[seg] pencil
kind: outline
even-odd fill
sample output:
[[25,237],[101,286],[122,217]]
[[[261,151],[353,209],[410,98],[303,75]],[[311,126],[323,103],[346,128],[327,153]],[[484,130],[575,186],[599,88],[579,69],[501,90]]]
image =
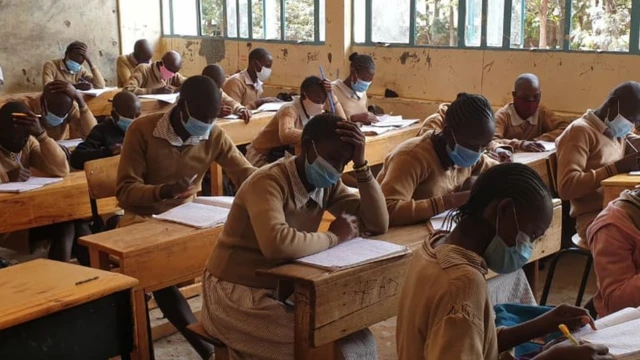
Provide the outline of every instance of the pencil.
[[28,117],[33,116],[37,118],[39,118],[42,116],[36,114],[32,115],[24,113],[12,113],[12,116],[17,117]]
[[575,345],[579,345],[578,341],[572,336],[567,327],[565,324],[560,324],[558,327],[564,336]]
[[[328,94],[331,110],[334,115],[335,113],[335,105],[333,101],[332,94]],[[319,68],[321,76],[323,80],[327,80],[326,79],[322,66],[319,67]]]

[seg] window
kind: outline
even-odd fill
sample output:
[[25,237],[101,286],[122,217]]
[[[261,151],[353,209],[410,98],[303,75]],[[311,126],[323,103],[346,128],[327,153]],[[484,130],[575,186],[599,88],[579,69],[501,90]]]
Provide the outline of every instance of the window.
[[325,10],[326,0],[162,0],[162,16],[163,34],[168,35],[193,36],[207,36],[246,39],[276,40],[290,42],[322,42],[325,38]]
[[[410,10],[410,0],[397,0],[390,2],[387,0],[372,0],[371,8],[372,14],[371,41],[378,43],[409,43],[410,29],[409,23],[405,20],[409,18]],[[388,5],[393,3],[393,7]]]
[[456,46],[457,42],[458,24],[458,0],[444,0],[438,1],[418,0],[416,3],[416,45],[447,46]]

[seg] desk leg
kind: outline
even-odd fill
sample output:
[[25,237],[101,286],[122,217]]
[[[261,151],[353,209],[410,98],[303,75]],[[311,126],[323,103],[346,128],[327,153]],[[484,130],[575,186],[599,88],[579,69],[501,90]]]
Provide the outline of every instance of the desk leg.
[[138,360],[146,360],[151,359],[151,346],[149,338],[148,318],[147,303],[142,289],[138,289],[133,292],[134,315],[135,323],[135,339],[136,351],[135,358]]
[[312,328],[311,317],[312,308],[311,303],[314,292],[310,285],[295,284],[295,323],[294,327],[295,331],[294,340],[294,358],[297,360],[329,360],[338,359],[335,355],[335,343],[331,343],[315,348],[313,346],[311,339]]
[[539,261],[534,261],[525,265],[523,269],[527,278],[527,279],[535,299],[537,292],[537,286],[539,278]]
[[100,269],[109,271],[110,269],[109,257],[107,253],[102,252],[90,246],[89,250],[90,260],[90,264],[92,268]]
[[211,192],[212,196],[223,196],[223,175],[221,166],[214,162],[211,166],[210,170],[211,174]]

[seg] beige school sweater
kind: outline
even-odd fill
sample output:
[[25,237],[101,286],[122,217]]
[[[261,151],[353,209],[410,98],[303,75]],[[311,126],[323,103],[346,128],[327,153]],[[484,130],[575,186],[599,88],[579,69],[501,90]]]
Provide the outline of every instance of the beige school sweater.
[[447,110],[451,103],[443,103],[440,104],[437,112],[433,114],[426,118],[421,127],[418,133],[418,137],[422,135],[429,131],[441,131],[444,126],[444,121]]
[[510,146],[516,151],[520,151],[523,141],[548,141],[553,142],[564,130],[568,126],[570,122],[557,115],[545,107],[540,105],[537,112],[530,119],[521,119],[517,114],[512,104],[508,104],[496,112],[495,116],[496,120],[496,129],[494,139],[488,148],[492,151],[503,146]]
[[255,288],[275,289],[278,283],[273,279],[256,276],[256,269],[269,269],[288,261],[325,250],[336,245],[339,240],[335,234],[328,232],[317,232],[325,210],[339,217],[343,212],[357,216],[360,224],[360,231],[378,234],[387,231],[388,219],[383,196],[379,186],[369,172],[357,174],[359,195],[350,190],[340,181],[332,187],[323,189],[321,205],[314,200],[301,201],[300,191],[306,192],[296,172],[292,178],[290,166],[295,173],[295,157],[290,157],[261,168],[241,186],[236,196],[223,231],[216,244],[207,265],[208,271],[214,276],[221,280]]
[[160,189],[163,184],[174,182],[197,175],[194,183],[200,189],[203,176],[213,162],[217,162],[237,187],[255,170],[237,149],[223,129],[215,124],[207,141],[201,141],[196,145],[173,146],[166,140],[154,135],[155,126],[163,116],[170,117],[171,111],[164,113],[154,113],[137,119],[127,130],[118,170],[116,195],[120,205],[127,213],[144,216],[161,213],[192,199],[177,199],[161,200]]
[[60,177],[66,177],[69,173],[69,167],[65,154],[58,144],[45,133],[37,137],[30,136],[24,148],[18,153],[12,153],[0,147],[0,183],[5,183],[10,182],[7,173],[15,169],[20,167],[18,160],[24,168],[32,168],[42,172],[45,176]]
[[116,66],[117,70],[117,81],[118,87],[124,87],[128,82],[138,64],[132,53],[127,55],[122,55],[117,58],[117,62]]
[[261,96],[263,91],[261,83],[257,87],[248,76],[245,70],[228,77],[223,85],[223,92],[244,106],[250,109],[255,109],[255,103]]
[[[97,123],[97,121],[88,106],[80,109],[75,101],[66,120],[60,125],[56,127],[49,126],[43,116],[41,120],[41,124],[43,128],[52,139],[56,141],[67,139],[71,137],[77,137],[86,138]],[[42,109],[40,97],[28,98],[24,99],[27,104],[34,113],[42,115]]]
[[352,115],[368,112],[367,106],[368,100],[366,92],[361,93],[357,93],[349,87],[341,80],[336,80],[332,82],[333,92],[343,110],[347,120],[349,120]]
[[160,70],[155,62],[150,64],[141,64],[136,67],[133,73],[125,85],[125,90],[132,92],[137,95],[152,94],[154,89],[166,86],[171,86],[177,89],[180,88],[186,79],[185,77],[178,73],[166,80],[162,79]]
[[105,87],[105,80],[97,67],[92,66],[88,72],[84,67],[76,74],[71,74],[66,67],[63,58],[46,62],[43,67],[43,75],[42,73],[43,86],[55,80],[62,80],[74,84],[79,83],[83,79],[91,83],[94,88],[101,89]]
[[475,166],[471,168],[461,168],[453,167],[445,169],[436,153],[433,138],[436,133],[432,131],[406,141],[399,146],[385,158],[382,169],[377,178],[385,196],[391,226],[400,226],[419,223],[445,211],[443,196],[457,191],[464,181],[471,176],[478,175],[492,166],[499,163],[483,155]]
[[581,238],[586,240],[586,230],[591,223],[603,208],[603,191],[600,185],[601,181],[618,173],[614,163],[624,157],[626,147],[624,139],[613,138],[604,132],[609,128],[590,109],[583,117],[572,122],[556,141],[558,162],[558,188],[559,196],[564,200],[569,200],[571,204],[571,216],[576,218],[576,227]]

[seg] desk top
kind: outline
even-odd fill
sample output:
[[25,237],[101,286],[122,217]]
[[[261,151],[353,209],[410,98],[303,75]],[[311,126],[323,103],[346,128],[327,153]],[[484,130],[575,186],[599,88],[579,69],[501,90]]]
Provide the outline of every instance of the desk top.
[[[0,329],[4,329],[14,326],[112,294],[119,291],[132,288],[138,283],[136,279],[116,273],[109,272],[71,264],[43,259],[39,259],[0,270]],[[80,284],[75,283],[96,277],[97,279]]]
[[616,186],[633,188],[637,185],[640,185],[640,176],[632,176],[627,173],[619,174],[608,178],[602,181],[600,185],[607,186]]
[[513,161],[517,163],[528,164],[538,161],[548,159],[550,155],[555,152],[517,152],[513,154]]
[[236,145],[242,145],[250,143],[265,126],[269,123],[276,113],[274,112],[262,112],[264,113],[253,114],[251,121],[246,125],[243,120],[236,120],[218,119],[217,124],[224,129],[227,134]]

